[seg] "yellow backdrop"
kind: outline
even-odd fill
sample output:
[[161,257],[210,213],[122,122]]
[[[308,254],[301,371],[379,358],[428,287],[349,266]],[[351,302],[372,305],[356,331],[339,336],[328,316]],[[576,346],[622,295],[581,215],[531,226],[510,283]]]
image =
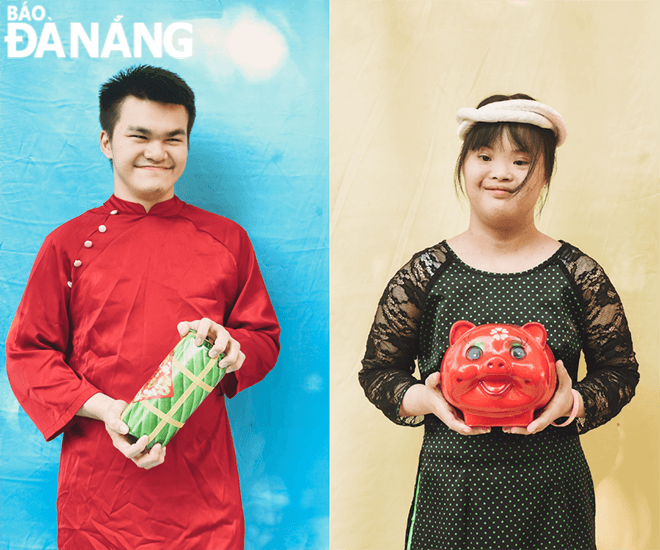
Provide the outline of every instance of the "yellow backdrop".
[[659,291],[660,91],[660,2],[408,1],[331,0],[331,550],[402,549],[423,428],[396,427],[367,401],[356,379],[367,335],[380,294],[391,275],[418,250],[463,231],[467,224],[467,209],[454,196],[452,177],[460,142],[456,136],[455,114],[459,107],[474,106],[489,94],[525,92],[556,108],[568,122],[569,138],[558,154],[558,168],[538,227],[552,236],[575,244],[602,264],[623,298],[641,368],[641,381],[634,400],[615,420],[581,437],[597,489],[597,542],[600,550],[657,550],[660,546],[658,532],[659,502]]

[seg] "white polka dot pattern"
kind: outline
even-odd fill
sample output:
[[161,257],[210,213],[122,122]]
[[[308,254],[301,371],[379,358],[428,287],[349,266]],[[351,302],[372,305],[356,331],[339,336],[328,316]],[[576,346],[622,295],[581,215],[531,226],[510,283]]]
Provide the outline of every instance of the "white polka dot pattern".
[[[424,441],[420,459],[417,485],[409,519],[406,549],[411,550],[520,550],[595,549],[595,501],[592,479],[574,426],[562,429],[550,427],[538,434],[526,437],[507,434],[495,427],[490,434],[467,437],[450,430],[433,415],[426,417]],[[456,320],[465,319],[476,324],[495,323],[522,324],[533,321],[543,323],[548,333],[548,343],[556,357],[562,360],[575,381],[580,353],[580,306],[566,276],[554,258],[529,271],[515,274],[492,274],[470,268],[455,257],[435,282],[426,300],[421,321],[419,366],[423,378],[436,371],[448,346],[449,329]]]

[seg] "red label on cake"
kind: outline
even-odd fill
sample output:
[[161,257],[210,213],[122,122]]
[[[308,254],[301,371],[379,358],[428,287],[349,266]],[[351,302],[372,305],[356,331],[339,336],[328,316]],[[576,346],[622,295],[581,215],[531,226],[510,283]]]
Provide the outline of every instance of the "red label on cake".
[[172,370],[172,361],[173,357],[170,353],[165,359],[151,378],[141,389],[135,397],[133,401],[139,401],[160,398],[172,397],[174,393],[173,389]]

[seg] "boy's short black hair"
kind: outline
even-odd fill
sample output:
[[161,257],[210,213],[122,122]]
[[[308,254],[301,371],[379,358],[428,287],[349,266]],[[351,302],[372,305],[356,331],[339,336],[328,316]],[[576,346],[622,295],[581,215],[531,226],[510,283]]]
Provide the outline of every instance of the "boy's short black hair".
[[185,106],[188,115],[187,136],[189,140],[196,113],[194,92],[180,76],[173,72],[162,68],[143,64],[124,69],[111,78],[101,86],[99,95],[100,111],[100,123],[103,130],[112,138],[114,128],[119,119],[121,106],[126,97],[133,96],[140,99]]

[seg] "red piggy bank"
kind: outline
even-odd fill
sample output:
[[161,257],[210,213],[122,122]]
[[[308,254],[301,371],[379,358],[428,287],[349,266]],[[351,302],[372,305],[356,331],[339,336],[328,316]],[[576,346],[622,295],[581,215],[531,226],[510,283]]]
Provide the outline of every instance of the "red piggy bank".
[[441,367],[441,390],[448,402],[462,411],[467,425],[474,426],[526,426],[533,420],[534,411],[545,406],[553,396],[557,382],[554,357],[546,342],[547,334],[543,324],[532,322],[522,326],[502,324],[488,324],[476,326],[466,320],[455,322],[450,331],[450,345],[443,359]]

